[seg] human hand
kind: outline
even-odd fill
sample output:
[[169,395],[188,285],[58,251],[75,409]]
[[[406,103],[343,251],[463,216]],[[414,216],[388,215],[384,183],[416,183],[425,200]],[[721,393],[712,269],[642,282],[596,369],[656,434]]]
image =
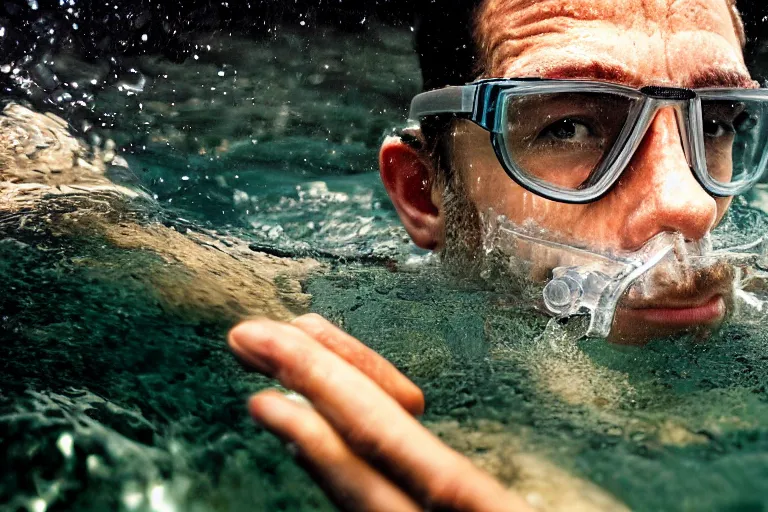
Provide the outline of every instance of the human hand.
[[255,420],[297,449],[297,456],[338,507],[348,511],[416,511],[420,510],[483,511],[522,511],[530,509],[525,501],[475,466],[466,458],[445,445],[413,417],[423,412],[424,404],[422,392],[392,365],[378,354],[318,315],[301,316],[289,324],[265,320],[248,321],[236,326],[229,334],[229,346],[244,363],[306,397],[313,407],[298,403],[275,391],[264,391],[251,397],[247,406]]

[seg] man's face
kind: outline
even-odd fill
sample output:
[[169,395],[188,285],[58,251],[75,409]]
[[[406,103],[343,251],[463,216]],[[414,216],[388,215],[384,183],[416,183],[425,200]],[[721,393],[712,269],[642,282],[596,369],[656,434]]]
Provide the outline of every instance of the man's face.
[[[511,77],[573,78],[608,81],[639,88],[650,84],[683,87],[753,87],[744,63],[739,38],[730,9],[725,0],[652,0],[648,2],[616,2],[612,0],[488,0],[481,9],[478,28],[480,41],[487,54],[487,77]],[[545,199],[524,190],[506,175],[493,151],[488,133],[470,122],[460,122],[453,137],[453,166],[469,199],[479,212],[492,211],[516,223],[532,222],[565,239],[597,249],[635,251],[655,235],[665,231],[680,232],[688,240],[700,240],[720,221],[730,204],[730,198],[713,198],[698,184],[686,160],[673,109],[661,109],[621,179],[604,198],[586,205],[563,204]],[[613,339],[631,341],[696,327],[717,325],[725,316],[728,300],[729,280],[722,274],[696,279],[697,283],[668,283],[668,289],[650,301],[622,303],[612,333]]]

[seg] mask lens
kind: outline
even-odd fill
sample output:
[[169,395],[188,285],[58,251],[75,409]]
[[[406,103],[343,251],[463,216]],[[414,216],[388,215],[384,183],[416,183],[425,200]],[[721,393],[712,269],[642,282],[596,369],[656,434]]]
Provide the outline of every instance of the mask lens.
[[763,173],[766,163],[766,143],[768,121],[764,105],[758,101],[714,100],[702,100],[702,123],[707,172],[716,183],[735,189],[740,186],[748,186],[750,182]]
[[532,94],[506,97],[504,104],[506,117],[502,125],[507,163],[530,179],[563,189],[572,190],[583,189],[586,182],[594,183],[598,177],[592,176],[611,151],[627,123],[635,99],[618,94],[598,92]]

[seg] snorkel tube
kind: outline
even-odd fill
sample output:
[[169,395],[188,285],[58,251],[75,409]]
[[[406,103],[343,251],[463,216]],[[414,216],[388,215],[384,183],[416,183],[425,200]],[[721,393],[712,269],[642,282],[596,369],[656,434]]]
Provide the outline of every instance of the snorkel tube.
[[705,269],[715,264],[727,264],[733,267],[735,297],[742,305],[762,313],[768,303],[757,294],[746,290],[757,281],[768,282],[768,243],[762,238],[750,244],[713,251],[710,236],[694,242],[687,242],[680,233],[666,232],[656,235],[636,252],[600,252],[578,247],[547,237],[544,231],[512,225],[505,217],[489,215],[485,220],[486,251],[499,249],[513,260],[522,252],[555,254],[560,264],[553,267],[541,291],[542,310],[559,321],[573,317],[588,317],[587,337],[608,337],[618,305],[622,298],[629,293],[636,297],[651,297],[661,291],[656,283],[659,275],[673,276]]
[[586,335],[592,337],[607,337],[610,331],[617,305],[626,291],[635,281],[653,268],[674,250],[675,245],[674,234],[663,233],[652,241],[654,248],[637,257],[623,260],[608,260],[603,264],[606,268],[600,269],[579,266],[573,267],[559,267],[553,270],[553,279],[546,284],[543,290],[543,300],[550,314],[558,318],[566,318],[579,315],[589,315],[590,319]]

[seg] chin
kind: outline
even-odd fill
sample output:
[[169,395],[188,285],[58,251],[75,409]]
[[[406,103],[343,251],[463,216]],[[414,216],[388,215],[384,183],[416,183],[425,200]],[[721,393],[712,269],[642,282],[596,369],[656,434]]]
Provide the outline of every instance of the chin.
[[617,310],[611,330],[607,340],[612,343],[628,345],[644,345],[652,340],[687,334],[699,341],[705,340],[714,332],[722,326],[733,310],[733,295],[723,291],[713,293],[698,300],[691,300],[686,302],[663,300],[653,304],[621,304]]

